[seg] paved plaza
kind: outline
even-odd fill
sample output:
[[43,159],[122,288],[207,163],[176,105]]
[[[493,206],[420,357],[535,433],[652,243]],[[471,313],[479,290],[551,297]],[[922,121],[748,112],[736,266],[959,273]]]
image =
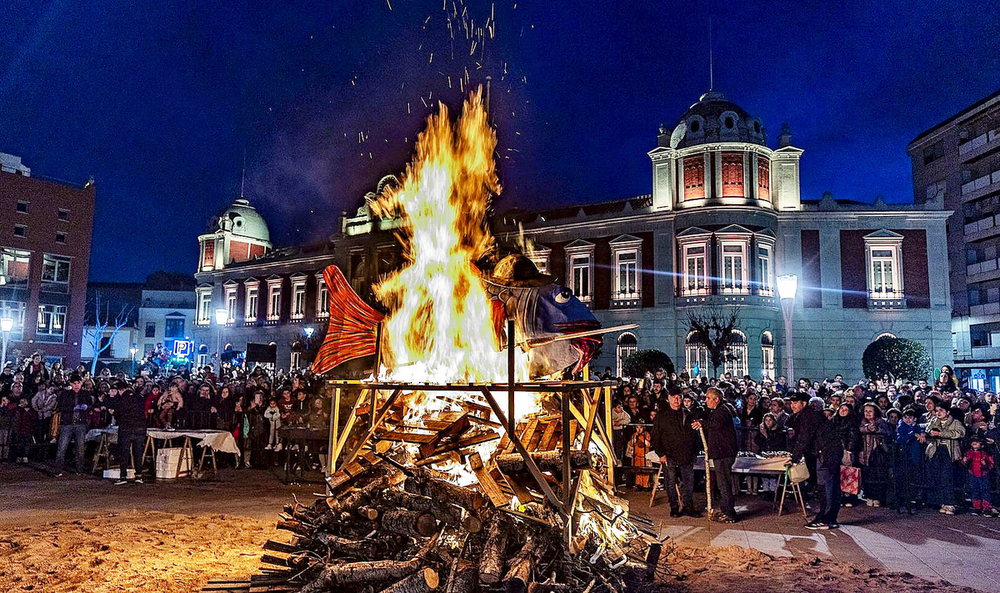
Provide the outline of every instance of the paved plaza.
[[[679,544],[698,547],[738,545],[753,548],[776,557],[821,558],[894,572],[906,572],[934,582],[943,580],[955,585],[990,591],[1000,591],[1000,574],[996,570],[996,560],[1000,555],[1000,518],[987,518],[964,514],[950,517],[925,509],[912,516],[898,514],[892,509],[861,506],[842,510],[840,530],[816,532],[805,529],[801,510],[789,512],[787,505],[782,516],[778,517],[768,498],[741,496],[736,509],[746,518],[734,524],[713,523],[706,519],[670,518],[665,494],[659,493],[654,508],[648,508],[649,493],[628,493],[632,510],[653,520],[662,535]],[[704,496],[695,499],[698,504],[704,504]]]

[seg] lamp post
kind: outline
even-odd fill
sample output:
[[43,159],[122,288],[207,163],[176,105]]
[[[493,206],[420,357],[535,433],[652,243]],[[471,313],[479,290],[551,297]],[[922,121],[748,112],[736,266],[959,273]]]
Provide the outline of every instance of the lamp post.
[[798,279],[795,274],[785,274],[787,275],[778,276],[776,280],[778,294],[780,299],[783,313],[784,324],[786,359],[786,366],[785,373],[788,378],[788,385],[795,385],[792,344],[793,340],[792,335],[792,320],[794,305],[794,300],[796,295]]
[[10,317],[0,318],[0,332],[2,332],[2,362],[0,362],[0,370],[6,367],[7,355],[7,347],[9,334],[13,327],[14,319]]
[[135,375],[134,370],[135,357],[137,349],[134,343],[130,349],[131,361],[131,374],[134,379]]
[[215,310],[215,318],[218,328],[218,376],[220,379],[222,374],[222,334],[223,328],[228,319],[228,310],[223,308]]

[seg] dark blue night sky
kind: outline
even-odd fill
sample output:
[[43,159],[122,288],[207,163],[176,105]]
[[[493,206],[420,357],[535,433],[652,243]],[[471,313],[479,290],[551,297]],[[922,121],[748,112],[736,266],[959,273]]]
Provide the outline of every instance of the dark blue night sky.
[[466,0],[465,22],[474,31],[490,20],[495,34],[470,52],[460,5],[436,0],[356,0],[348,2],[152,2],[139,11],[132,2],[13,1],[5,3],[0,20],[0,151],[21,155],[34,174],[82,183],[92,174],[99,184],[91,279],[138,280],[157,268],[193,272],[197,257],[197,239],[211,215],[239,196],[244,150],[247,164],[246,195],[268,218],[276,245],[322,239],[337,226],[340,211],[354,209],[382,175],[403,169],[423,119],[439,98],[456,107],[461,98],[460,77],[478,85],[491,76],[491,109],[499,134],[498,160],[504,189],[498,209],[608,200],[651,191],[649,157],[660,123],[671,126],[708,86],[709,16],[714,30],[715,88],[764,121],[772,147],[783,122],[790,123],[795,145],[802,147],[802,197],[815,200],[827,189],[840,199],[910,201],[913,195],[905,146],[920,131],[1000,88],[1000,9],[996,2],[745,2],[527,2]]

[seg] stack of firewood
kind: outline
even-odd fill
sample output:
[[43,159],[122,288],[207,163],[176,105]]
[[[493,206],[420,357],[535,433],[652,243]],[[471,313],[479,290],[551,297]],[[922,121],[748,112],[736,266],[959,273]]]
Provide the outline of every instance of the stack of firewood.
[[[627,505],[602,478],[595,455],[583,450],[571,450],[569,457],[577,503],[571,515],[562,512],[541,492],[521,454],[514,452],[508,437],[500,438],[487,415],[468,410],[461,414],[448,412],[407,424],[398,414],[359,454],[326,479],[330,493],[309,504],[286,505],[277,528],[291,533],[291,542],[268,541],[262,560],[267,567],[250,582],[209,584],[208,591],[356,591],[397,593],[502,591],[539,593],[561,591],[605,592],[633,590],[651,578],[661,550],[642,525],[629,519]],[[563,460],[557,437],[562,433],[559,416],[539,415],[522,420],[515,431],[552,490],[563,501]],[[476,481],[472,486],[457,486],[455,467],[442,472],[427,460],[460,463]],[[485,462],[474,446],[499,438],[494,451]],[[574,420],[570,429],[575,434],[580,428]]]

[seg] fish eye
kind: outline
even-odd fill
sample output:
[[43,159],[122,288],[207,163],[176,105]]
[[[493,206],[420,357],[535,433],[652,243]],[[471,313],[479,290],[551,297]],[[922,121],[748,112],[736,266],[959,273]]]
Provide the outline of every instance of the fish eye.
[[564,304],[569,302],[572,296],[571,290],[566,287],[562,287],[554,296],[555,301],[560,304]]

